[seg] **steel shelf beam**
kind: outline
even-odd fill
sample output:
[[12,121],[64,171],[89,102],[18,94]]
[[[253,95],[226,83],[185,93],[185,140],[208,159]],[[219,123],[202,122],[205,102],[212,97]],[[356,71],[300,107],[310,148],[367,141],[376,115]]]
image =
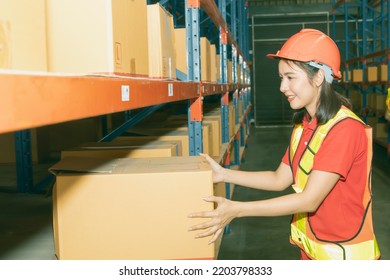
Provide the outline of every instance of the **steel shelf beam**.
[[151,80],[114,76],[110,77],[104,76],[63,76],[57,75],[17,74],[13,72],[0,72],[0,133],[12,132],[42,126],[90,117],[135,109],[165,103],[185,100],[199,97],[200,88],[203,96],[218,94],[230,90],[246,87],[248,85],[208,84],[203,84],[199,82],[188,82],[161,80]]

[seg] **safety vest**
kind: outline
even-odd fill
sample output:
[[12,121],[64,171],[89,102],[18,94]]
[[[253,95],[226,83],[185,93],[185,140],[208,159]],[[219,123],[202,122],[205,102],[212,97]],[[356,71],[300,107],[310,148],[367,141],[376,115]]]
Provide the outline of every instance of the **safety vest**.
[[[336,242],[332,241],[318,239],[311,228],[308,213],[302,213],[294,214],[291,224],[291,234],[290,241],[300,247],[310,258],[320,260],[340,260],[375,259],[380,258],[380,251],[373,231],[372,216],[371,183],[372,135],[372,129],[361,121],[353,112],[343,106],[336,115],[326,123],[317,127],[310,141],[307,145],[299,162],[293,187],[298,194],[303,191],[306,185],[308,178],[313,166],[314,157],[331,128],[346,118],[351,118],[360,122],[364,125],[368,140],[367,177],[364,197],[362,203],[365,209],[365,213],[362,219],[361,225],[358,233],[350,239]],[[289,149],[290,163],[291,169],[293,159],[299,143],[303,130],[302,123],[294,127]]]

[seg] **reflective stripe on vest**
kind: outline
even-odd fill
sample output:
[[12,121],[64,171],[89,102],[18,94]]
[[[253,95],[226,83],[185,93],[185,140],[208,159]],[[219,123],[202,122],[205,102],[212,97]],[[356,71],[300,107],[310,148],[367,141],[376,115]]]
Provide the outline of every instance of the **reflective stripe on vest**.
[[[361,122],[365,126],[368,139],[367,185],[365,189],[365,194],[362,203],[366,211],[358,234],[350,240],[334,242],[317,239],[314,232],[311,229],[307,213],[299,213],[294,215],[291,225],[291,242],[300,247],[310,257],[314,259],[333,259],[337,260],[348,259],[378,259],[380,256],[379,248],[373,232],[372,217],[370,167],[372,155],[372,132],[370,127],[365,125],[355,114],[343,106],[336,115],[325,124],[318,126],[307,146],[298,164],[298,169],[296,172],[293,188],[298,193],[302,192],[305,187],[314,162],[314,157],[328,133],[334,125],[347,118],[351,118]],[[293,159],[302,135],[303,129],[303,125],[297,125],[294,129],[290,143],[290,166],[292,166]]]

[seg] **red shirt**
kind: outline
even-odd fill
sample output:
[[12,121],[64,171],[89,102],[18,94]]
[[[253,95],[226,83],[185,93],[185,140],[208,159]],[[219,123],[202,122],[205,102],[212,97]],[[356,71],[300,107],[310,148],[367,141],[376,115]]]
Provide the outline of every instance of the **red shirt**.
[[[314,213],[309,213],[309,218],[310,224],[317,238],[332,241],[342,241],[353,237],[359,230],[365,210],[362,204],[366,184],[367,164],[367,138],[364,126],[358,121],[349,118],[340,122],[331,129],[314,158],[313,170],[318,170],[340,174],[341,178]],[[293,161],[293,173],[295,177],[299,160],[317,125],[317,120],[315,119],[309,124],[305,117],[303,124],[304,130]],[[288,148],[282,160],[285,164],[289,165],[288,154]]]

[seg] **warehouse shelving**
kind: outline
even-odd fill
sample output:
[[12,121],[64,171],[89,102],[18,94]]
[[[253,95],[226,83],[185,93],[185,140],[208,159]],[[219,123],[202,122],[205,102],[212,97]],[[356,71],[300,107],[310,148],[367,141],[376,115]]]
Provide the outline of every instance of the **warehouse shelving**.
[[[332,5],[333,26],[332,31],[332,35],[341,50],[342,58],[343,82],[338,85],[345,91],[347,97],[351,97],[351,90],[357,90],[361,95],[361,107],[358,113],[362,116],[363,120],[371,124],[370,121],[374,119],[373,126],[375,126],[376,121],[385,122],[384,117],[384,109],[381,112],[375,111],[376,105],[373,110],[367,99],[373,100],[374,94],[377,93],[384,101],[379,103],[385,108],[385,97],[389,88],[390,80],[390,1],[366,0],[356,0],[352,1],[340,0],[333,0]],[[374,142],[387,147],[390,156],[390,129],[387,123],[388,130],[387,137],[374,137]],[[382,79],[368,79],[368,71],[373,69],[372,68],[385,70],[385,77]],[[355,79],[351,74],[358,69],[361,71],[361,79]],[[339,25],[338,20],[342,20],[342,28],[338,28]]]
[[[247,30],[245,1],[233,1],[219,0],[217,6],[214,0],[187,0],[185,4],[185,13],[188,60],[187,71],[188,75],[186,81],[151,79],[112,75],[75,75],[7,70],[1,70],[0,75],[1,98],[0,133],[14,132],[16,149],[17,192],[31,192],[35,190],[32,179],[31,145],[28,132],[32,128],[97,116],[103,116],[117,112],[125,112],[136,109],[142,109],[142,111],[128,120],[125,124],[104,136],[101,141],[108,141],[133,124],[165,104],[180,101],[188,101],[188,118],[190,145],[190,155],[195,155],[202,151],[202,124],[203,100],[212,95],[221,95],[222,129],[224,151],[221,160],[226,166],[230,166],[229,145],[243,146],[248,125],[248,116],[250,112],[250,91],[249,70],[246,63],[249,55],[248,44],[244,44],[248,39],[247,34],[240,35],[238,43],[233,35]],[[200,10],[204,11],[214,24],[219,34],[219,43],[221,79],[215,83],[202,82],[200,75],[199,37],[201,26]],[[236,104],[239,98],[243,105],[242,119],[236,118],[236,136],[232,138],[228,137],[228,116],[229,98]],[[228,83],[227,62],[229,56],[233,62],[232,83]],[[230,7],[230,15],[239,15],[239,20],[234,17],[228,25],[226,7]],[[238,72],[245,78],[239,84],[237,77]],[[164,4],[175,4],[177,1],[160,1]],[[239,43],[243,44],[243,48],[239,49]],[[242,141],[233,141],[240,137]],[[237,160],[234,164],[240,164]]]

